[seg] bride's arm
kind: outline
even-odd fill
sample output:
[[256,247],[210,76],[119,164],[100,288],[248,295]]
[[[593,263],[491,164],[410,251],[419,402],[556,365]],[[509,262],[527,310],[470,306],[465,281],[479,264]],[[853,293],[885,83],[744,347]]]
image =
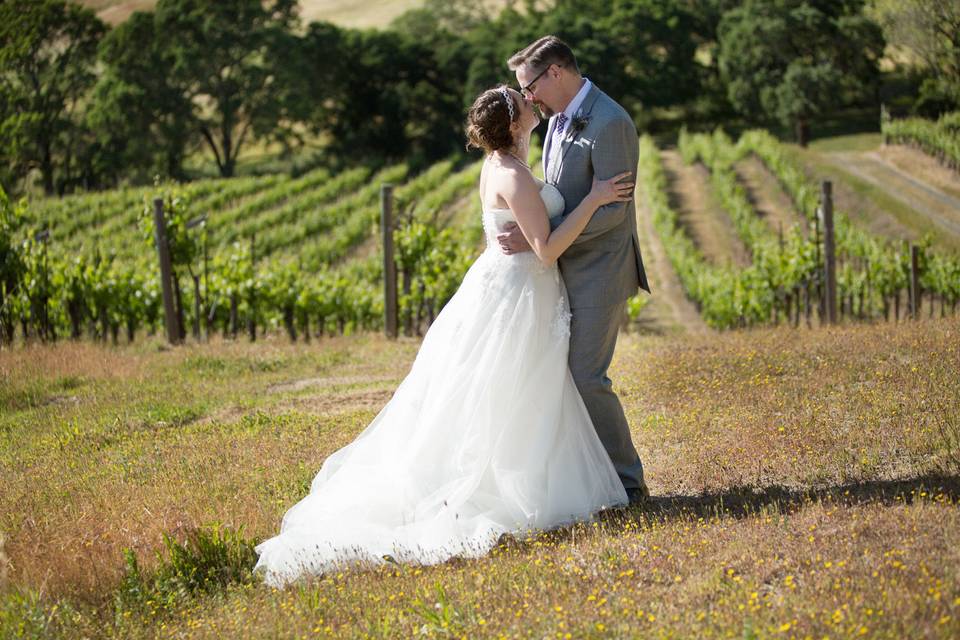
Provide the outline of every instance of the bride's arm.
[[505,183],[502,196],[514,214],[524,238],[544,265],[552,265],[582,231],[598,208],[610,203],[629,201],[634,187],[632,183],[620,183],[632,172],[624,172],[604,181],[594,179],[593,188],[574,210],[551,232],[546,208],[540,195],[539,187],[530,174],[525,172],[515,171]]

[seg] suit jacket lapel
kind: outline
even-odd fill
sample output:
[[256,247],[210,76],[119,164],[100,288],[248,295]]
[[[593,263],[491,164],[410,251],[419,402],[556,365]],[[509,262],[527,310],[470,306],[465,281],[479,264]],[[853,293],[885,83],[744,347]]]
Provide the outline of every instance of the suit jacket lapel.
[[563,161],[574,141],[582,132],[582,130],[574,130],[573,121],[577,118],[577,114],[581,117],[589,117],[599,96],[599,91],[594,84],[588,93],[581,106],[577,111],[574,117],[570,119],[562,141],[559,157],[555,167],[553,167],[553,174],[551,182],[556,184]]

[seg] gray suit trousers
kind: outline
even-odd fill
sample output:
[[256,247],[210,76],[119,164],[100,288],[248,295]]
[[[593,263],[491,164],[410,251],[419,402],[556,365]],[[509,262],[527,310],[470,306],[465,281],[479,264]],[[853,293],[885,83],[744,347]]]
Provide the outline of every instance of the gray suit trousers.
[[602,307],[579,307],[572,310],[569,364],[572,375],[585,404],[596,431],[626,489],[644,487],[643,467],[631,438],[628,424],[619,399],[612,389],[612,382],[606,374],[612,359],[625,306],[625,301],[610,306]]

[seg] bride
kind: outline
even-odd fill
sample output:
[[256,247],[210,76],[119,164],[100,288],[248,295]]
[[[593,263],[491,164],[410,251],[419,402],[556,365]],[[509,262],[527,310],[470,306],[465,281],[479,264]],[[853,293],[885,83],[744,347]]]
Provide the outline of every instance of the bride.
[[[429,329],[410,371],[386,406],[355,441],[328,457],[312,483],[310,493],[284,515],[279,534],[255,547],[259,557],[256,568],[270,585],[281,586],[305,575],[319,574],[344,563],[378,563],[388,559],[430,565],[456,556],[477,557],[486,553],[503,533],[546,528],[585,519],[601,509],[628,502],[622,484],[595,431],[567,366],[570,312],[556,262],[601,205],[630,199],[634,185],[623,181],[629,173],[594,183],[592,191],[552,234],[547,219],[563,212],[564,200],[557,189],[534,178],[526,162],[531,132],[540,121],[532,105],[514,90],[501,86],[479,95],[469,112],[467,134],[471,145],[487,152],[479,183],[487,248],[468,271],[459,289]],[[534,251],[503,255],[495,238],[507,222],[516,222]]]

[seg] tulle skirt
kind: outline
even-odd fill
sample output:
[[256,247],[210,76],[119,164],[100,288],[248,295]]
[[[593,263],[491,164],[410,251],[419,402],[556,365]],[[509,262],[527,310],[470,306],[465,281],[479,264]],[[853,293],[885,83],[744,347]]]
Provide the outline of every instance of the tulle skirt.
[[351,443],[328,457],[313,481],[309,494],[285,513],[279,534],[256,547],[259,557],[256,568],[270,585],[280,586],[305,575],[316,575],[345,564],[381,563],[388,557],[399,562],[434,564],[455,556],[474,557],[485,555],[503,533],[522,533],[587,519],[600,509],[627,503],[626,493],[595,431],[567,366],[570,314],[563,284],[556,267],[544,268],[531,253],[507,256],[488,248],[471,267],[456,295],[449,301],[426,334],[410,372],[371,424]]

